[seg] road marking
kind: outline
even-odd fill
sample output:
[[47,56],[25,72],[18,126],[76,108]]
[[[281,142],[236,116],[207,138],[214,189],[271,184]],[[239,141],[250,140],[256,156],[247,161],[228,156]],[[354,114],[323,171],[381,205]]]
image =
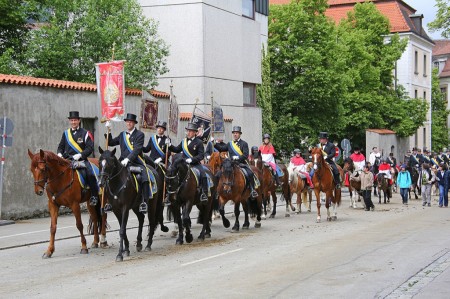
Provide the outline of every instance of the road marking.
[[194,264],[200,262],[212,259],[218,257],[233,253],[243,250],[243,248],[240,248],[230,251],[219,254],[204,258],[190,262],[182,264],[181,265],[181,266],[185,266]]

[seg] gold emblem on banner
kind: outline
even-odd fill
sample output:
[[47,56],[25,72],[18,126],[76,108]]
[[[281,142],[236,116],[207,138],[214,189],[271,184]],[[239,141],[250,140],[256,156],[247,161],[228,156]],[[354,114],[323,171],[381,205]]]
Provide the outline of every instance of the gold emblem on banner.
[[109,82],[108,82],[105,88],[104,95],[105,102],[108,104],[112,104],[116,102],[119,98],[119,89],[115,83],[111,81]]

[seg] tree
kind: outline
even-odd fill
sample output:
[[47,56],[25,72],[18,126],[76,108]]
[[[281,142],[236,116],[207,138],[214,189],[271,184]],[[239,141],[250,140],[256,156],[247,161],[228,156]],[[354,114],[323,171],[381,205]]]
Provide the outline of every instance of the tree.
[[289,151],[298,146],[308,137],[312,144],[316,142],[318,131],[329,131],[332,138],[341,134],[342,96],[345,92],[346,86],[345,79],[341,75],[344,69],[344,62],[339,55],[340,47],[336,42],[335,24],[324,15],[327,5],[327,0],[303,0],[292,2],[287,5],[279,5],[271,6],[271,20],[269,24],[269,38],[268,42],[270,59],[272,90],[272,101],[273,117],[276,124],[274,142],[279,150]]
[[54,0],[46,2],[46,15],[42,16],[49,21],[37,30],[32,30],[29,36],[24,67],[27,73],[32,76],[67,80],[82,82],[95,82],[95,63],[112,60],[112,48],[114,47],[114,60],[126,60],[125,77],[127,87],[153,87],[157,84],[156,79],[158,75],[166,72],[166,57],[168,53],[168,49],[163,40],[158,36],[156,23],[144,17],[139,3],[135,0]]
[[430,31],[433,32],[437,30],[442,30],[441,35],[446,38],[450,38],[450,9],[449,5],[448,0],[436,0],[435,8],[436,7],[438,8],[436,18],[435,20],[427,24]]
[[273,128],[274,126],[272,118],[272,100],[271,96],[270,67],[270,57],[266,50],[265,50],[263,46],[262,53],[261,69],[262,77],[262,83],[257,88],[257,99],[257,105],[261,108],[263,117],[262,118],[262,129],[264,133],[268,133],[273,135]]
[[446,107],[446,103],[444,95],[440,90],[439,86],[438,69],[433,69],[432,78],[432,104],[431,102],[432,110],[432,149],[435,151],[440,151],[449,144],[449,132],[448,128],[447,123],[448,116],[450,112]]

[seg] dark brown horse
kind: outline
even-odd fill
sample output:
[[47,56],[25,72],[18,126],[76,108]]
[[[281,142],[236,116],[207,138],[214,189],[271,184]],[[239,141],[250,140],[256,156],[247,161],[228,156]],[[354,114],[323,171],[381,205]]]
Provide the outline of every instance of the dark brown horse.
[[[337,189],[334,180],[332,172],[330,166],[326,162],[324,158],[322,149],[318,148],[314,148],[311,150],[311,154],[315,170],[313,178],[314,190],[316,196],[317,204],[317,222],[320,222],[321,218],[320,211],[321,203],[320,196],[320,192],[324,192],[326,196],[325,203],[327,211],[327,221],[337,220],[336,209],[340,205],[341,201],[341,189]],[[337,166],[340,173],[341,178],[343,181],[343,172],[341,168]],[[333,207],[333,216],[330,215],[329,207],[332,205]]]
[[[80,204],[87,201],[90,197],[90,191],[82,189],[78,174],[73,168],[71,162],[58,156],[52,152],[40,150],[38,154],[34,154],[28,149],[28,154],[31,160],[30,169],[34,178],[34,188],[37,195],[42,196],[46,191],[48,199],[48,206],[51,219],[50,234],[50,241],[47,250],[43,255],[43,258],[50,258],[54,252],[55,248],[55,237],[57,226],[58,211],[60,206],[65,206],[71,209],[76,220],[76,226],[80,233],[81,243],[81,254],[87,254],[88,250],[85,237],[83,233],[83,225],[81,217]],[[106,214],[101,215],[100,203],[94,207],[87,205],[90,215],[90,223],[91,231],[94,235],[94,240],[91,246],[96,249],[99,245],[99,237],[101,234],[101,239],[100,246],[107,247],[106,234]],[[89,159],[92,164],[98,165],[98,159]]]
[[[224,227],[228,228],[230,225],[230,221],[225,216],[225,212],[224,208],[226,203],[230,200],[234,202],[235,223],[232,229],[233,233],[239,231],[240,226],[239,222],[240,208],[241,203],[242,205],[245,217],[244,223],[242,227],[244,229],[248,229],[250,225],[249,218],[249,211],[256,214],[256,218],[255,227],[261,227],[261,213],[262,203],[261,188],[255,188],[259,196],[255,199],[250,198],[250,189],[247,185],[246,179],[237,162],[234,162],[228,158],[223,161],[221,174],[218,184],[217,191],[219,195],[219,209],[222,219]],[[252,167],[253,171],[260,181],[261,175],[260,171],[256,167]]]
[[[348,188],[350,195],[350,207],[357,208],[357,202],[361,201],[360,196],[362,195],[361,186],[361,181],[352,180],[352,178],[355,174],[354,175],[355,170],[355,166],[353,161],[351,158],[347,158],[344,160],[344,164],[343,168],[344,174],[348,175]],[[356,193],[354,197],[354,192]]]
[[[139,206],[142,201],[142,192],[140,184],[138,181],[139,175],[133,176],[132,172],[130,171],[131,167],[125,167],[115,158],[116,149],[103,151],[99,146],[100,158],[99,157],[100,178],[100,186],[104,188],[104,193],[105,199],[112,205],[112,210],[117,218],[120,226],[119,234],[120,239],[119,251],[115,261],[123,261],[123,254],[130,256],[129,243],[126,231],[130,208],[135,213],[138,219],[138,229],[136,249],[139,253],[142,249],[142,233],[145,215],[139,212]],[[162,205],[161,199],[157,193],[163,190],[160,187],[157,192],[153,195],[153,199],[150,199],[148,212],[149,228],[150,226],[148,240],[145,250],[150,252],[157,221],[157,217],[158,205]],[[162,178],[159,177],[154,169],[149,167],[156,179],[156,183],[158,187],[163,184]],[[139,166],[135,169],[140,171]]]
[[384,198],[384,202],[385,204],[390,202],[390,198],[392,197],[392,192],[391,187],[389,184],[389,179],[385,177],[385,174],[383,173],[378,173],[376,178],[378,189],[379,204],[381,204],[381,191],[383,191]]
[[[186,163],[182,153],[172,156],[172,164],[167,170],[165,178],[167,192],[170,196],[172,212],[174,216],[174,220],[178,225],[178,237],[175,244],[183,245],[183,228],[185,231],[185,238],[187,243],[191,243],[193,239],[191,232],[191,225],[190,212],[195,204],[199,211],[198,222],[202,225],[202,229],[198,238],[200,241],[211,237],[210,219],[211,215],[212,200],[216,194],[216,185],[212,186],[208,195],[208,201],[204,205],[200,200],[200,192],[199,188],[200,178],[198,183],[193,169]],[[213,174],[208,168],[204,171],[213,179]]]

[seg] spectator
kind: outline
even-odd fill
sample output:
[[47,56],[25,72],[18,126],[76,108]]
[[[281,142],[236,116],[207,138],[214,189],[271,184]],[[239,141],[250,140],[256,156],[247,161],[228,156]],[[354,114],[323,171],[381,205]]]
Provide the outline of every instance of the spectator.
[[439,207],[448,207],[448,190],[449,182],[448,184],[449,177],[449,173],[444,163],[439,164],[439,169],[436,175],[436,180],[438,181],[439,189]]
[[361,181],[361,189],[363,197],[365,204],[365,210],[367,211],[371,210],[373,211],[375,207],[371,199],[371,195],[374,177],[372,172],[370,172],[368,162],[363,168],[363,172],[357,177],[351,177],[351,180],[360,181]]
[[402,199],[404,205],[408,205],[408,191],[411,186],[412,181],[410,173],[406,170],[406,166],[404,163],[401,167],[400,171],[397,178],[397,184],[400,189],[400,192]]
[[422,167],[421,179],[421,183],[422,187],[421,186],[422,196],[422,206],[427,206],[425,205],[431,206],[431,192],[432,186],[436,179],[433,171],[431,171],[430,166],[426,163],[424,163]]

